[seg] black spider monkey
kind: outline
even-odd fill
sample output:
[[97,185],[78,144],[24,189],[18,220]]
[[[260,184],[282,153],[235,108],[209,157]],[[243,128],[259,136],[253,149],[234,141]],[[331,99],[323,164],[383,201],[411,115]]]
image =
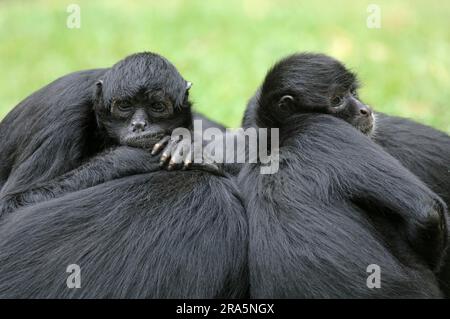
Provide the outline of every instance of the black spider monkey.
[[[351,72],[339,61],[331,57],[320,54],[295,54],[280,61],[273,70],[274,82],[277,78],[288,77],[292,83],[292,92],[288,92],[285,99],[295,102],[296,108],[299,112],[328,114],[343,119],[368,136],[419,178],[432,190],[443,199],[448,208],[450,204],[450,136],[443,132],[407,119],[388,115],[374,111],[359,98],[357,90],[359,86],[357,76]],[[447,254],[440,275],[441,285],[447,296],[450,296],[450,254]],[[261,92],[260,88],[249,101],[244,119],[244,123],[250,123],[256,119],[255,112]],[[332,79],[327,82],[322,79],[323,74],[334,74]],[[315,94],[304,94],[306,90],[310,90]]]
[[[259,168],[262,164],[246,164],[239,174],[239,183],[246,200],[246,208],[250,224],[249,252],[250,296],[263,298],[278,297],[442,297],[436,274],[440,268],[447,244],[446,209],[442,200],[404,167],[368,137],[372,127],[372,111],[357,99],[355,76],[338,63],[323,55],[301,54],[283,59],[269,71],[256,97],[251,100],[244,121],[243,127],[280,128],[279,171],[271,175],[261,175]],[[381,266],[383,277],[382,289],[369,289],[365,284],[365,269],[370,263]]]
[[[155,54],[143,53],[130,56],[110,69],[86,71],[65,76],[34,94],[14,109],[0,125],[0,131],[5,134],[0,142],[1,176],[5,184],[2,189],[4,209],[17,209],[0,220],[0,298],[243,298],[248,296],[247,248],[248,230],[244,207],[235,183],[231,179],[202,170],[193,170],[181,173],[161,170],[159,157],[153,156],[147,149],[153,148],[153,153],[173,144],[167,137],[174,128],[191,126],[191,112],[187,92],[189,85],[168,61]],[[66,267],[72,264],[80,265],[82,289],[69,289],[66,283],[67,278]]]
[[[355,74],[351,72],[339,61],[331,57],[321,54],[295,54],[280,61],[272,70],[273,82],[287,76],[293,84],[284,98],[287,102],[296,104],[296,110],[300,112],[329,114],[345,120],[380,145],[389,153],[396,158],[407,168],[421,179],[450,206],[450,136],[433,128],[402,118],[390,116],[373,111],[368,105],[361,101],[358,94],[359,83]],[[250,123],[255,117],[256,108],[261,92],[260,88],[249,101],[243,123]],[[333,78],[328,81],[322,80],[322,75],[333,73]],[[307,90],[311,90],[311,94],[306,94]]]
[[[165,148],[161,162],[162,166],[172,168],[165,159],[174,142],[170,138],[171,132],[177,127],[192,128],[191,104],[189,100],[189,90],[192,84],[184,80],[175,67],[165,58],[153,53],[138,53],[127,57],[108,69],[90,70],[66,75],[33,94],[15,108],[0,124],[0,130],[4,137],[0,142],[1,155],[0,178],[4,184],[1,191],[0,215],[22,206],[45,200],[71,191],[90,186],[133,173],[137,173],[135,165],[131,171],[125,164],[119,169],[108,169],[108,165],[113,165],[116,153],[123,153],[124,146],[152,149],[152,155]],[[214,169],[214,165],[205,164],[205,169]],[[142,170],[147,169],[148,165],[143,165]],[[121,145],[122,149],[114,149]]]

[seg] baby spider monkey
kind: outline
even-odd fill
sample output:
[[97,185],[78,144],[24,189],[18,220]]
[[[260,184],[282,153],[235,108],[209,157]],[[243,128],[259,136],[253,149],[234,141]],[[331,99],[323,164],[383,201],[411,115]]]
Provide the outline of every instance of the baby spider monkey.
[[[191,129],[192,125],[191,103],[189,99],[189,90],[192,84],[185,80],[171,62],[159,55],[148,51],[128,56],[110,68],[84,71],[67,75],[57,80],[30,97],[17,107],[27,119],[32,118],[32,113],[45,112],[33,127],[43,127],[43,129],[29,132],[34,138],[26,138],[24,134],[12,133],[5,139],[10,143],[2,146],[3,153],[12,153],[12,157],[26,160],[12,164],[8,173],[8,157],[3,161],[3,165],[0,169],[0,176],[8,175],[4,188],[0,182],[0,217],[20,207],[43,201],[114,179],[160,168],[154,163],[136,160],[144,150],[152,150],[153,155],[165,148],[171,147],[170,134],[177,128]],[[10,145],[22,145],[21,138],[28,141],[36,140],[41,142],[39,149],[40,157],[33,153],[29,155],[20,153],[20,149],[14,149]],[[13,112],[0,126],[1,131],[7,131],[9,125],[22,118],[13,118],[17,112]],[[161,166],[166,166],[165,153],[162,153]],[[55,92],[60,92],[55,96],[51,96]],[[42,97],[43,101],[35,100]],[[142,164],[137,168],[136,163]]]
[[[365,134],[370,135],[374,128],[375,119],[371,108],[362,102],[357,93],[359,85],[356,75],[348,70],[339,61],[322,54],[315,54],[305,53],[303,54],[294,54],[279,61],[268,73],[263,85],[256,93],[250,101],[244,119],[245,124],[252,117],[257,102],[263,98],[267,100],[261,104],[266,105],[276,101],[281,116],[289,114],[293,109],[297,112],[330,114],[346,121]],[[261,91],[268,92],[270,87],[270,93],[262,95]]]

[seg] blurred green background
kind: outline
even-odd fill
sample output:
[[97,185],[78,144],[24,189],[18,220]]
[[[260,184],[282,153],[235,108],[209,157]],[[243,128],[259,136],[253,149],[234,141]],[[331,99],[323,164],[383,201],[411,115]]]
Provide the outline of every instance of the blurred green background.
[[[246,102],[263,78],[267,69],[280,57],[298,51],[320,51],[340,59],[360,75],[363,85],[360,96],[377,110],[412,118],[450,133],[450,2],[433,0],[409,1],[324,1],[269,0],[187,1],[170,0],[158,1],[83,1],[15,1],[0,1],[0,118],[26,96],[58,77],[77,70],[109,66],[130,53],[147,50],[160,53],[172,61],[186,78],[194,83],[192,94],[196,109],[229,126],[239,126]],[[381,29],[370,29],[366,26],[367,8],[371,2],[381,7]],[[70,29],[66,26],[67,8],[73,2],[81,7],[81,29]]]

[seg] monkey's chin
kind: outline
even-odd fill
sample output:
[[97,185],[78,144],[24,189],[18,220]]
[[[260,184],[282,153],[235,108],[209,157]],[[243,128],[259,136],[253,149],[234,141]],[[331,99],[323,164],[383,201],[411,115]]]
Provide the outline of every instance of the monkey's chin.
[[374,128],[373,124],[371,124],[369,125],[359,126],[358,128],[363,134],[368,135],[370,136],[372,133]]
[[142,132],[144,133],[128,135],[121,139],[121,144],[139,148],[151,148],[165,136],[165,132],[157,132],[159,133],[151,132]]
[[369,136],[372,134],[375,127],[375,118],[372,116],[368,117],[370,118],[364,118],[356,120],[353,124],[355,128],[356,128],[364,134]]

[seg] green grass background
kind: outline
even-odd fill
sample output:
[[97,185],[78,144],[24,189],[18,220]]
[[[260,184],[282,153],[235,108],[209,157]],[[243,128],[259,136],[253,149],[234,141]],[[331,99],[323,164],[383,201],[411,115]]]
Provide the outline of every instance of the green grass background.
[[[213,0],[115,1],[76,0],[66,1],[14,1],[0,1],[0,118],[30,93],[58,77],[77,70],[109,66],[130,53],[147,50],[160,53],[172,61],[186,78],[194,83],[192,94],[196,109],[229,126],[239,126],[246,102],[263,78],[267,69],[280,57],[298,51],[320,51],[340,59],[359,74],[364,86],[361,91],[362,98],[377,110],[412,118],[450,133],[450,2],[437,0],[403,1],[353,1],[239,0],[217,1]],[[71,2],[81,6],[81,29],[66,28],[67,7]],[[381,29],[366,28],[367,7],[372,2],[381,7]]]

